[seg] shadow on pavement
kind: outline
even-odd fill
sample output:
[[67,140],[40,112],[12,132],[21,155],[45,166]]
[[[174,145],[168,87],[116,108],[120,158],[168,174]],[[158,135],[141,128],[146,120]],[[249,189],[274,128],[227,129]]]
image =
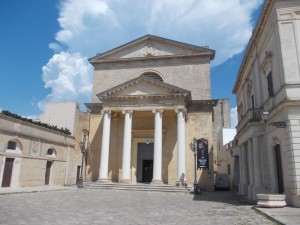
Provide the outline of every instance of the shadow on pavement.
[[207,201],[211,202],[211,201],[215,202],[219,202],[228,204],[237,205],[256,205],[256,202],[247,200],[244,196],[239,195],[235,192],[229,191],[221,191],[207,192],[203,192],[202,190],[201,194],[195,195],[191,192],[191,195],[194,195],[193,200],[198,201]]

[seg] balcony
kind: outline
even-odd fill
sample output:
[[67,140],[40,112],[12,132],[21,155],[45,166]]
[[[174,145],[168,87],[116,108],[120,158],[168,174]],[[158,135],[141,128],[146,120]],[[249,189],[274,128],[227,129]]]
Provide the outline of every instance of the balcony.
[[247,123],[262,121],[262,117],[263,109],[257,108],[255,109],[249,109],[246,113],[246,114],[242,116],[242,118],[239,122],[236,128],[238,133]]

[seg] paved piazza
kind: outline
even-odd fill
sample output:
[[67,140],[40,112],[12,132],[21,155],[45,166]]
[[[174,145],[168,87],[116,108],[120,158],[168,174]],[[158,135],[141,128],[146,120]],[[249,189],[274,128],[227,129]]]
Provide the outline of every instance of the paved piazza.
[[240,203],[234,194],[227,192],[203,193],[195,199],[193,195],[181,193],[170,193],[148,192],[132,191],[110,190],[75,189],[68,190],[0,195],[0,224],[10,224],[14,225],[23,224],[29,225],[54,224],[79,224],[83,225],[98,224],[176,224],[184,225],[189,224],[258,224],[273,224],[273,223],[255,212],[250,205],[244,205]]

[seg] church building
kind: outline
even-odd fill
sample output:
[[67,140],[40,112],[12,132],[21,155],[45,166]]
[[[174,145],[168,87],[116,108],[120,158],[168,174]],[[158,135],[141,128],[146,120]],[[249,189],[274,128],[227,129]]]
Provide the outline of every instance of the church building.
[[214,174],[215,168],[214,157],[216,149],[215,144],[215,138],[222,126],[230,124],[229,113],[229,108],[223,109],[224,105],[222,100],[212,100],[211,95],[210,72],[210,62],[215,58],[215,51],[205,47],[201,47],[150,35],[146,35],[142,37],[89,59],[94,68],[93,95],[92,103],[85,104],[90,111],[89,118],[89,135],[90,149],[87,156],[85,172],[88,179],[100,182],[137,183],[149,183],[153,185],[161,185],[165,184],[178,185],[192,184],[194,180],[194,153],[189,146],[193,138],[206,140],[208,149],[206,170],[197,170],[197,181],[202,190],[214,190]]

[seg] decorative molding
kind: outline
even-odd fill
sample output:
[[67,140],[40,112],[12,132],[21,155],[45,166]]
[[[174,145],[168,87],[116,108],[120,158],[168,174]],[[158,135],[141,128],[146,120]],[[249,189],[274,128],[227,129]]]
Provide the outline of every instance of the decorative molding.
[[146,44],[143,49],[143,52],[145,57],[150,56],[156,56],[157,54],[156,50],[157,49],[153,48],[153,44],[149,42],[147,43]]
[[253,81],[247,78],[245,80],[247,92],[250,93],[251,93],[251,92],[253,88]]
[[101,111],[103,108],[102,103],[85,103],[85,105],[92,114],[102,113],[101,112]]
[[35,156],[39,156],[40,155],[41,145],[41,141],[39,140],[32,140],[31,154]]
[[278,143],[280,146],[281,142],[278,138],[279,137],[276,136],[272,137],[273,146],[276,146]]
[[268,123],[268,126],[274,126],[278,128],[286,128],[287,124],[286,126],[286,121],[281,121],[277,122],[272,122]]
[[260,66],[259,70],[260,70],[261,72],[262,70],[265,75],[267,71],[267,68],[268,64],[272,64],[273,53],[270,51],[266,51],[265,54],[265,56]]

